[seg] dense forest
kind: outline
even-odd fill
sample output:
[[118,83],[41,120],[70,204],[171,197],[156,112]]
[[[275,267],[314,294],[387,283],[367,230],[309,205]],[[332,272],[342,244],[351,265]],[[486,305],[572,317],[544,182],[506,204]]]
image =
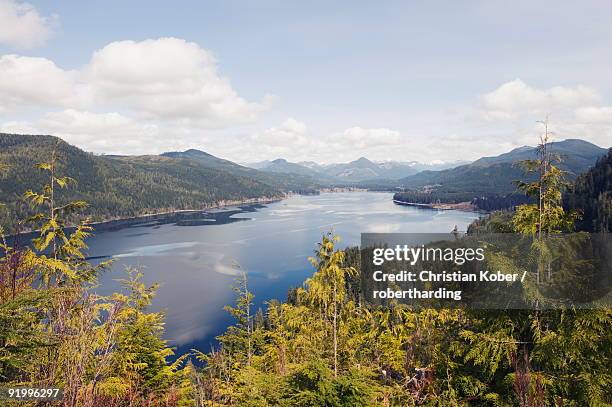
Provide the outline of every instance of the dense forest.
[[514,193],[503,195],[494,195],[496,194],[474,196],[474,193],[456,192],[438,192],[434,191],[430,192],[408,191],[395,193],[393,197],[394,201],[424,204],[456,203],[467,202],[471,203],[475,209],[485,211],[493,211],[509,209],[513,209],[519,205],[530,203],[534,200],[523,194]]
[[[104,298],[91,291],[107,262],[94,267],[85,260],[86,240],[93,230],[82,222],[73,233],[65,229],[66,222],[87,206],[83,200],[69,201],[66,192],[79,187],[60,156],[50,156],[34,169],[42,187],[28,190],[23,197],[33,215],[22,221],[41,233],[31,246],[2,244],[0,263],[0,383],[63,388],[63,401],[55,403],[67,406],[402,406],[418,405],[557,406],[611,405],[612,401],[612,311],[606,310],[505,311],[430,309],[415,310],[398,304],[383,308],[368,305],[359,294],[359,249],[338,250],[336,236],[324,235],[312,259],[314,274],[300,287],[291,291],[286,302],[268,301],[266,309],[255,311],[246,273],[236,281],[236,303],[225,308],[236,320],[218,339],[220,345],[209,352],[198,350],[176,356],[163,339],[163,314],[147,311],[157,288],[143,285],[141,271],[129,269],[123,282],[124,290]],[[516,211],[497,214],[472,226],[471,233],[485,231],[521,233],[530,236],[572,229],[577,212],[561,207],[562,172],[544,157],[532,167],[546,169],[540,176],[519,186],[537,202],[517,206]],[[600,174],[608,178],[603,185],[609,185],[609,161],[602,160],[591,174],[578,180],[572,192],[590,194],[583,203],[602,195],[598,188],[582,188],[587,179],[599,180],[592,185],[601,185]],[[0,170],[7,181],[21,176],[3,165]],[[605,214],[597,209],[590,224],[600,225]]]
[[[519,164],[504,162],[495,162],[493,168],[488,167],[479,174],[465,179],[458,183],[454,180],[451,187],[439,185],[430,185],[428,191],[416,190],[411,190],[395,193],[393,199],[398,201],[425,204],[471,202],[476,209],[486,211],[512,210],[519,205],[533,203],[533,198],[516,192],[516,180],[521,178],[522,170]],[[593,226],[594,219],[599,219],[602,223],[596,229],[610,230],[610,194],[611,186],[610,175],[611,169],[610,150],[604,155],[596,162],[594,167],[578,177],[570,188],[564,191],[564,206],[579,209],[583,216],[578,222],[579,228],[585,228],[587,223]],[[468,173],[475,169],[474,165],[487,165],[491,164],[485,159],[481,159],[473,164],[460,169],[446,170],[449,174],[453,172]],[[491,189],[485,188],[477,192],[467,192],[475,187],[474,177],[478,178],[490,178],[487,182]],[[505,192],[511,188],[513,192],[505,193],[486,192],[500,188],[499,183],[507,185],[502,188]],[[563,169],[566,178],[575,179],[575,173]],[[585,157],[581,162],[575,159],[571,169],[588,161]],[[557,156],[557,161],[562,165],[569,155]],[[534,180],[535,174],[531,173],[526,177],[530,182]],[[461,185],[473,181],[469,188]],[[571,167],[559,165],[559,169]],[[497,173],[503,178],[495,178]]]
[[[478,196],[505,196],[517,192],[513,181],[527,178],[532,182],[536,175],[532,173],[525,175],[519,163],[534,159],[538,148],[528,147],[522,147],[494,157],[484,157],[472,163],[440,171],[423,171],[417,174],[399,180],[399,186],[406,190],[421,191],[425,190],[445,194],[452,200],[454,194],[462,193],[471,196],[467,201]],[[571,180],[595,164],[598,158],[606,154],[606,150],[583,140],[570,139],[562,141],[549,143],[549,152],[560,159],[557,165],[566,173],[566,177]]]
[[564,205],[568,208],[575,208],[581,211],[581,218],[578,222],[578,226],[582,229],[587,230],[608,232],[612,231],[612,149],[610,149],[607,155],[601,158],[594,167],[584,174],[582,174],[564,196]]
[[435,192],[406,191],[404,192],[399,192],[394,194],[393,199],[395,201],[425,204],[448,203],[471,202],[474,197],[472,193],[458,192],[450,193],[452,192],[447,193]]
[[[59,198],[65,200],[85,200],[89,205],[81,213],[72,215],[74,223],[86,215],[95,221],[140,215],[146,213],[188,209],[200,209],[230,201],[237,201],[260,198],[277,198],[290,191],[301,192],[312,192],[321,186],[311,179],[294,175],[270,175],[201,153],[197,157],[180,155],[168,156],[98,156],[88,153],[68,144],[56,137],[0,134],[0,163],[11,168],[11,177],[0,177],[0,201],[11,210],[0,213],[0,220],[5,227],[12,230],[15,226],[14,220],[24,218],[32,214],[29,205],[21,198],[28,189],[40,189],[46,180],[36,169],[35,164],[49,159],[55,153],[58,171],[70,175],[77,181],[79,188],[59,191]],[[198,159],[205,156],[207,160]]]
[[[203,405],[300,406],[406,406],[417,405],[440,406],[612,406],[612,312],[609,308],[586,310],[486,310],[414,309],[398,304],[387,307],[375,307],[366,303],[359,293],[359,249],[336,250],[336,237],[327,234],[318,246],[313,259],[315,273],[303,286],[291,291],[286,302],[270,301],[266,311],[259,310],[253,317],[250,308],[253,298],[244,279],[238,284],[236,305],[228,308],[236,318],[236,324],[219,337],[221,348],[207,354],[195,353],[205,364],[202,390],[198,393]],[[564,174],[547,154],[527,163],[528,171],[535,173],[518,187],[532,199],[511,211],[497,212],[471,225],[469,233],[519,233],[539,241],[540,236],[574,230],[580,208],[562,208],[562,191],[565,187]],[[512,258],[506,258],[506,267],[512,267]]]

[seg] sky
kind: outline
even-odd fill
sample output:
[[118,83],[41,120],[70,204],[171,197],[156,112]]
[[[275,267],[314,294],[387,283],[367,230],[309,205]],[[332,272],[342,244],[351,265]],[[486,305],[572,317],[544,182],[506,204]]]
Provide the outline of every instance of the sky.
[[608,148],[612,143],[612,4],[607,1],[334,1],[139,1],[38,1],[0,0],[0,132],[56,135],[85,150],[101,154],[150,154],[195,148],[241,163],[284,158],[292,161],[345,162],[364,156],[374,160],[436,162],[474,159],[499,154],[521,145],[535,145],[542,126],[536,122],[548,116],[555,139],[581,138]]

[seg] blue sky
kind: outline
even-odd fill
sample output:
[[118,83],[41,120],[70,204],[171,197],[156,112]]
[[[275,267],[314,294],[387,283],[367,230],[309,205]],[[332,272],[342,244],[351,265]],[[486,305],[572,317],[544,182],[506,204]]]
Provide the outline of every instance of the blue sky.
[[557,138],[583,138],[608,148],[612,135],[612,26],[612,5],[604,1],[569,2],[426,1],[349,2],[289,1],[121,1],[89,2],[0,0],[0,131],[54,133],[83,148],[100,153],[151,153],[195,147],[240,162],[286,157],[291,160],[347,161],[363,155],[376,160],[460,160],[501,153],[513,147],[533,143],[539,130],[535,122],[549,112]]

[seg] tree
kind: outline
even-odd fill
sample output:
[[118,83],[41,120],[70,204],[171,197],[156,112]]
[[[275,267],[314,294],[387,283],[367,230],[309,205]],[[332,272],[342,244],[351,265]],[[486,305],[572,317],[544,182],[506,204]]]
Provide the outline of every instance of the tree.
[[518,232],[535,235],[540,239],[546,233],[555,233],[571,230],[578,215],[575,211],[566,212],[562,205],[562,196],[564,189],[570,184],[565,181],[565,173],[555,164],[561,160],[559,156],[552,154],[549,149],[550,137],[548,117],[542,122],[545,128],[537,148],[538,157],[534,160],[527,160],[520,162],[527,174],[537,172],[537,179],[533,182],[516,181],[517,187],[529,197],[534,197],[537,203],[533,204],[524,204],[518,206],[512,220],[514,226]]
[[22,244],[19,236],[13,237],[11,245],[0,232],[0,383],[14,385],[60,387],[64,389],[63,406],[115,406],[128,405],[172,406],[187,402],[191,395],[189,386],[185,386],[186,374],[179,369],[187,356],[179,357],[173,364],[166,361],[173,353],[163,338],[163,314],[146,312],[156,288],[141,283],[142,273],[129,271],[128,279],[124,281],[128,294],[117,293],[109,297],[102,297],[91,291],[97,281],[97,275],[108,263],[93,265],[85,260],[86,239],[92,230],[83,222],[72,229],[67,227],[67,218],[86,206],[83,201],[60,203],[62,190],[74,184],[71,178],[59,176],[57,170],[58,156],[53,152],[49,161],[36,167],[48,176],[48,181],[39,192],[28,191],[25,195],[34,213],[25,222],[38,230],[38,236],[29,244]]
[[346,252],[334,249],[335,244],[340,238],[329,233],[323,236],[322,240],[319,244],[314,257],[310,259],[317,272],[309,279],[305,283],[308,288],[308,299],[314,304],[322,308],[323,315],[326,319],[331,313],[332,334],[333,340],[333,367],[334,377],[338,376],[338,322],[339,310],[346,298],[346,280],[348,275],[355,274],[355,270],[352,268],[343,267]]
[[243,356],[237,361],[248,366],[251,364],[253,351],[253,322],[251,312],[254,296],[248,289],[248,281],[246,273],[242,272],[236,279],[233,289],[237,297],[235,306],[225,306],[224,309],[230,313],[235,319],[236,323],[230,327],[226,333],[217,339],[223,344],[224,348],[236,353],[243,352]]

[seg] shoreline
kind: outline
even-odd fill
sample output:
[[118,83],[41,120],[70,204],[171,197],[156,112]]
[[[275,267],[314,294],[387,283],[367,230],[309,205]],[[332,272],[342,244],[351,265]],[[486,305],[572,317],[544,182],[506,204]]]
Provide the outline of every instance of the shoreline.
[[[131,216],[117,217],[86,223],[97,232],[117,230],[136,225],[163,220],[169,223],[198,219],[206,215],[217,212],[225,212],[221,210],[246,205],[261,205],[279,202],[292,196],[299,195],[312,195],[289,192],[281,196],[252,198],[222,201],[211,204],[204,204],[200,209],[187,209],[165,210]],[[428,204],[400,201],[393,198],[393,203],[404,206],[411,206],[419,208],[435,210],[456,210],[468,212],[479,212],[470,202],[451,204]],[[359,192],[388,192],[386,191],[370,191],[363,188],[341,187],[325,188],[317,190],[315,194],[328,193]],[[30,230],[19,233],[7,235],[8,241],[19,237],[29,239],[36,237],[38,230]],[[65,228],[70,232],[77,227],[72,225]]]
[[[288,192],[278,196],[250,198],[238,200],[230,200],[220,201],[213,204],[203,204],[201,208],[194,209],[161,210],[158,212],[146,213],[130,216],[119,216],[87,223],[87,226],[93,227],[94,231],[103,231],[116,230],[139,224],[162,220],[173,221],[185,220],[196,218],[192,215],[203,215],[227,208],[244,205],[268,204],[281,201],[295,195],[313,195],[294,192]],[[11,233],[4,236],[9,241],[13,241],[17,238],[23,238],[27,240],[36,237],[38,230],[29,230],[18,233]],[[315,194],[326,193],[349,192],[357,192],[368,191],[364,189],[345,187],[337,187],[333,188],[324,188],[317,190]],[[77,228],[74,224],[66,227],[66,231],[71,231]]]
[[[201,214],[221,209],[228,208],[235,206],[259,204],[268,204],[281,201],[295,195],[314,195],[294,192],[288,192],[281,196],[266,197],[250,198],[238,200],[230,200],[222,201],[212,204],[204,204],[200,209],[189,209],[163,210],[159,212],[146,213],[138,215],[123,217],[116,217],[86,224],[100,230],[108,230],[107,226],[112,226],[117,223],[124,222],[131,222],[143,220],[149,221],[167,217],[195,214]],[[366,192],[368,189],[344,187],[337,187],[335,188],[324,188],[316,190],[316,194],[325,193],[358,192]],[[31,233],[35,231],[22,232],[25,234]],[[70,226],[71,229],[76,226]]]
[[234,206],[261,204],[267,204],[277,202],[287,198],[289,194],[282,197],[269,197],[251,198],[240,200],[233,200],[223,201],[213,204],[204,205],[199,209],[186,209],[170,210],[159,212],[149,213],[133,216],[110,219],[88,223],[87,225],[92,227],[96,230],[108,230],[117,227],[120,223],[125,224],[144,223],[162,218],[168,218],[173,216],[180,217],[184,216],[187,217],[193,214],[202,214],[209,213],[213,211],[225,208],[230,208]]
[[[169,222],[197,218],[192,215],[198,215],[197,217],[215,212],[225,208],[230,208],[235,206],[267,204],[281,201],[293,194],[285,194],[284,196],[251,198],[240,200],[233,200],[221,201],[214,204],[206,204],[200,209],[186,209],[168,210],[157,212],[125,217],[120,217],[87,223],[86,225],[92,227],[94,232],[101,231],[99,232],[116,230],[135,225],[147,223],[154,221],[165,220]],[[39,230],[30,230],[14,234],[9,234],[4,237],[9,241],[13,241],[18,238],[29,240],[37,236]],[[72,224],[64,229],[71,232],[77,228]]]
[[477,208],[469,202],[449,203],[430,204],[422,203],[409,202],[393,199],[393,202],[398,205],[406,206],[410,206],[427,209],[438,210],[444,211],[447,210],[456,210],[468,212],[478,212]]

